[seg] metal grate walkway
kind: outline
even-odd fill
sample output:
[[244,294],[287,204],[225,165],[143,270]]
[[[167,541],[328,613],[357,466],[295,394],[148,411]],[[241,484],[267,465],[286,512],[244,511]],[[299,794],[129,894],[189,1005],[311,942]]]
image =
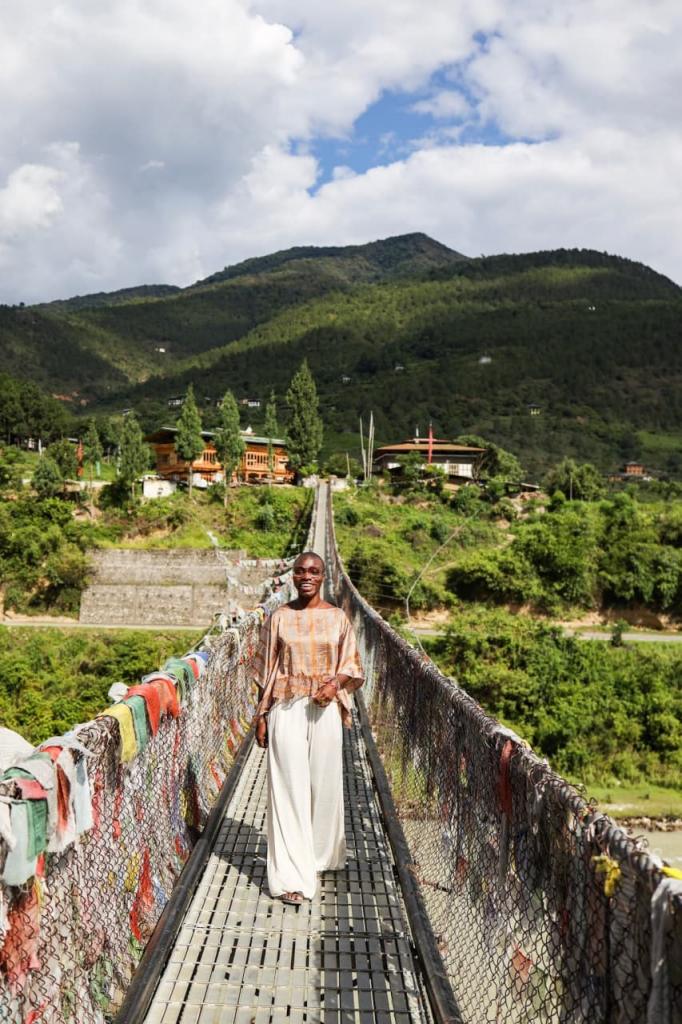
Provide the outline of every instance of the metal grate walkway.
[[357,725],[345,736],[344,775],[348,861],[344,871],[322,875],[316,899],[294,908],[269,897],[265,873],[265,837],[266,778],[265,755],[254,746],[245,765],[202,878],[191,903],[145,1021],[149,1024],[275,1024],[286,1021],[331,1024],[399,1022],[406,1024],[431,1021],[412,951],[412,945],[395,876],[391,851],[383,829],[361,733]]

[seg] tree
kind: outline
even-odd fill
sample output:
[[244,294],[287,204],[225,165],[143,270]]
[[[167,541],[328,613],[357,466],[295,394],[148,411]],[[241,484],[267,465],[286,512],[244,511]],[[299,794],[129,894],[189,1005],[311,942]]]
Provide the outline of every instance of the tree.
[[92,493],[95,470],[99,473],[99,467],[103,454],[102,446],[94,419],[90,419],[85,436],[83,446],[84,463],[88,468],[89,486]]
[[176,449],[181,458],[189,463],[188,472],[189,497],[192,498],[192,463],[203,451],[204,443],[201,432],[201,418],[195,401],[193,386],[189,384],[179,418],[175,443]]
[[101,423],[100,434],[101,440],[106,451],[107,461],[109,461],[112,454],[117,458],[120,448],[124,417],[115,415],[108,418]]
[[64,480],[69,479],[74,480],[77,476],[77,453],[73,443],[66,439],[62,439],[50,445],[48,449],[48,453],[57,465]]
[[488,441],[477,435],[470,434],[458,437],[457,442],[462,444],[487,449],[481,465],[480,476],[487,480],[500,480],[504,483],[518,484],[524,479],[525,473],[519,461],[516,456],[494,443]]
[[269,479],[272,479],[274,472],[274,450],[273,439],[277,437],[278,432],[277,411],[276,399],[274,391],[272,391],[265,410],[265,423],[264,430],[268,441],[267,454]]
[[559,490],[570,500],[592,501],[598,499],[604,495],[604,485],[602,477],[598,470],[590,463],[579,464],[573,459],[567,457],[553,467],[546,476],[544,484],[547,491],[550,495]]
[[229,389],[224,395],[220,410],[220,423],[214,435],[214,443],[219,461],[223,464],[224,474],[224,506],[227,507],[227,493],[233,474],[239,465],[245,448],[245,444],[240,432],[240,423],[238,406],[232,393]]
[[120,481],[131,490],[131,497],[135,500],[135,483],[139,476],[149,467],[150,459],[150,450],[144,439],[139,423],[134,413],[129,413],[124,420],[121,435],[118,475]]
[[40,459],[33,475],[32,481],[33,487],[40,498],[54,497],[60,492],[63,486],[63,477],[58,464],[50,455],[46,454]]
[[290,410],[287,439],[289,452],[289,460],[294,470],[298,472],[314,463],[322,446],[323,426],[318,410],[319,402],[315,383],[305,359],[292,379],[286,397]]

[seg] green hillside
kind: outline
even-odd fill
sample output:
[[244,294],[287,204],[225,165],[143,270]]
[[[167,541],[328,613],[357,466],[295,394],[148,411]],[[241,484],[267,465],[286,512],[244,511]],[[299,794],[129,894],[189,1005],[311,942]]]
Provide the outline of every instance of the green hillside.
[[198,284],[215,283],[243,276],[267,273],[292,263],[322,266],[334,273],[347,284],[383,280],[389,277],[411,276],[441,269],[446,270],[454,265],[468,261],[466,257],[421,233],[414,233],[361,245],[337,247],[298,246],[263,257],[249,259],[212,275]]
[[102,306],[108,306],[143,299],[163,297],[179,292],[180,287],[169,285],[142,285],[109,292],[90,293],[83,296],[77,296],[64,300],[55,300],[49,303],[42,304],[36,308],[48,311],[75,311]]
[[[238,264],[188,288],[166,292],[164,285],[90,297],[30,309],[0,308],[0,371],[32,379],[53,392],[76,395],[104,413],[135,405],[150,428],[168,419],[167,399],[194,383],[210,427],[212,402],[230,387],[238,397],[265,397],[273,387],[281,397],[304,356],[317,379],[330,447],[352,447],[359,415],[374,411],[379,443],[408,435],[431,422],[442,437],[477,432],[515,451],[532,476],[567,453],[611,469],[627,458],[642,458],[658,472],[682,472],[682,290],[667,278],[636,262],[587,250],[565,250],[469,259],[418,233],[354,247],[299,247]],[[530,416],[530,405],[539,405],[539,415]]]

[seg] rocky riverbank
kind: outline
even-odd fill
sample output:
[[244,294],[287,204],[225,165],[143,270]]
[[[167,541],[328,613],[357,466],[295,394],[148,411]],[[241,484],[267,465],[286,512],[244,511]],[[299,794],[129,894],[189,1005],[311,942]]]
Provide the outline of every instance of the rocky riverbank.
[[661,818],[655,818],[644,816],[617,818],[617,824],[623,828],[630,831],[664,832],[682,832],[682,818],[677,817]]

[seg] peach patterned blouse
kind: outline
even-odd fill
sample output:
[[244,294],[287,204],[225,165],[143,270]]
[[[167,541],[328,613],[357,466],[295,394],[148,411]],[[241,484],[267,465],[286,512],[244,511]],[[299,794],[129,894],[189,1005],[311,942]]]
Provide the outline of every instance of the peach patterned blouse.
[[275,702],[298,696],[310,696],[316,692],[324,678],[342,674],[350,677],[344,688],[338,692],[336,698],[344,725],[351,726],[350,692],[362,686],[364,675],[352,627],[342,609],[335,607],[317,607],[298,611],[285,604],[277,609],[264,624],[259,652],[256,659],[257,681],[262,694],[256,713],[265,714]]

